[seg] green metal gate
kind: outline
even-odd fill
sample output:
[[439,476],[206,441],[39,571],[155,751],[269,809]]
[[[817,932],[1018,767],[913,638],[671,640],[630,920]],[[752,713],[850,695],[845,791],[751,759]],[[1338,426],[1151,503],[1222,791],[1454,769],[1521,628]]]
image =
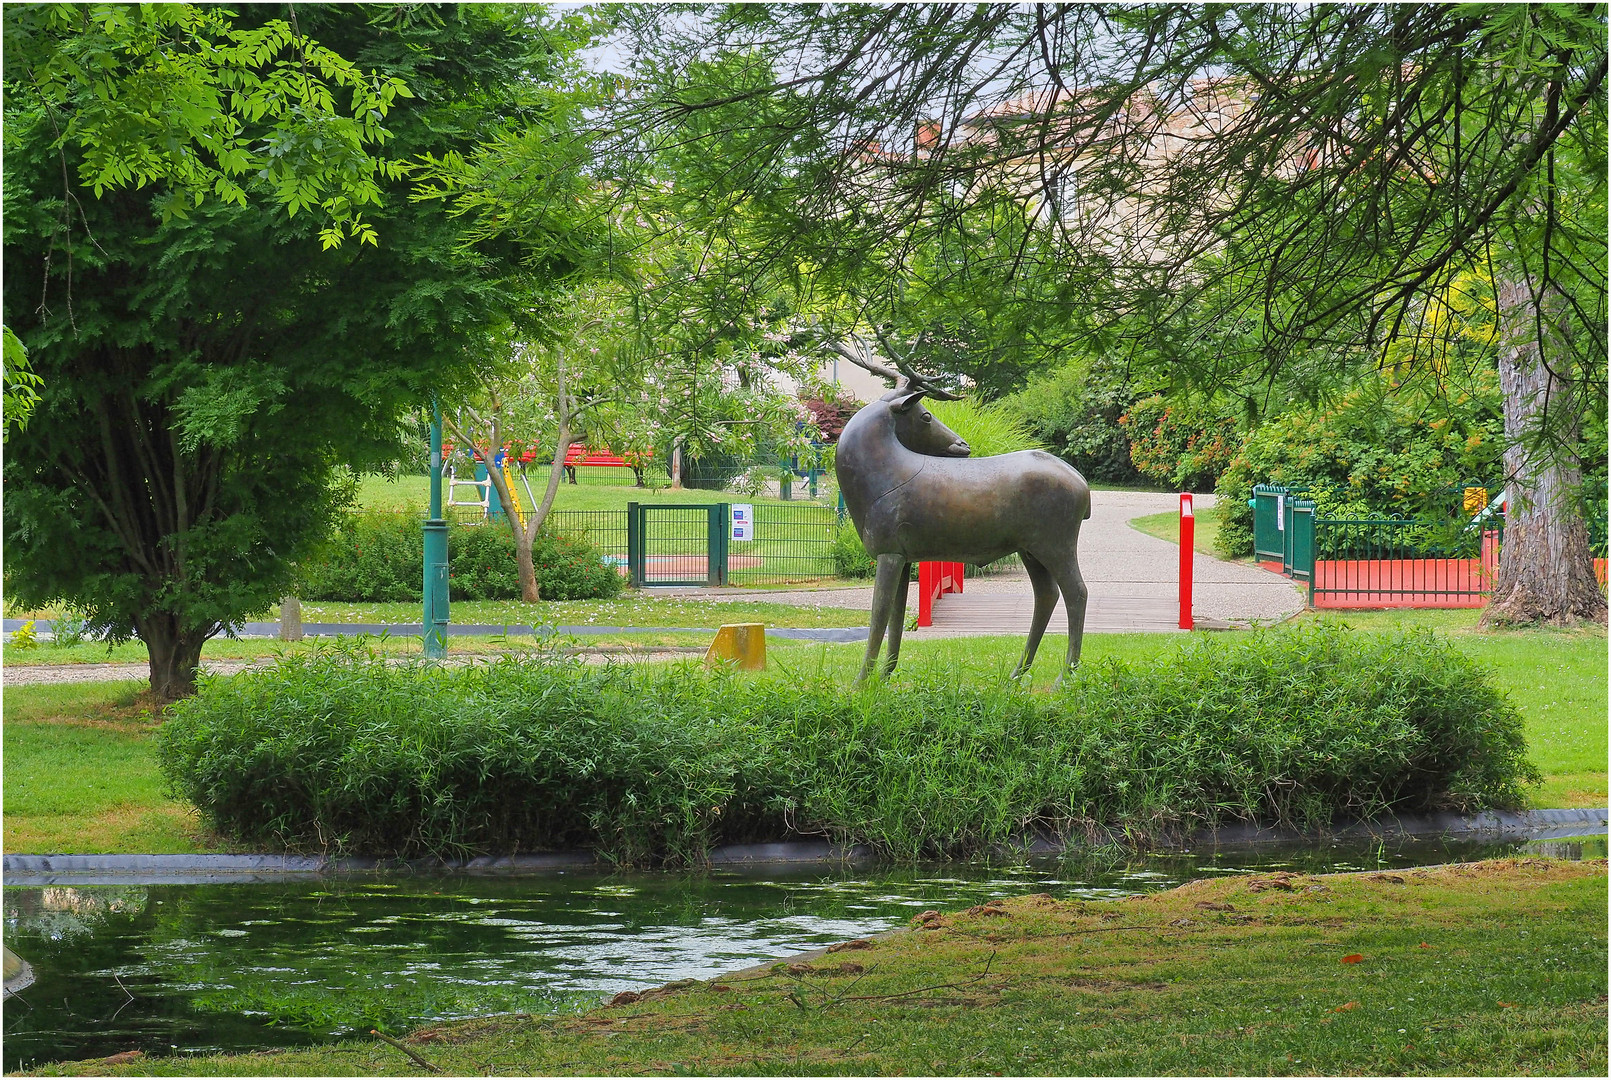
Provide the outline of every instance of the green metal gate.
[[1286,495],[1284,513],[1285,518],[1283,564],[1283,572],[1293,580],[1308,584],[1312,592],[1315,563],[1315,519],[1316,503]]
[[633,587],[658,586],[716,586],[728,584],[729,503],[652,505],[633,502],[628,504],[628,558],[629,580]]

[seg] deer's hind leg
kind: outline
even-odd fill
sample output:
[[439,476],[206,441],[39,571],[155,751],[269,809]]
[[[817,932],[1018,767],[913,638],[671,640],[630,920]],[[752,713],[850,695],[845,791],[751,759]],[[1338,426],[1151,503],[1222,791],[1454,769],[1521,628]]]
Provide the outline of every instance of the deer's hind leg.
[[1088,591],[1078,566],[1076,551],[1071,548],[1060,565],[1053,570],[1067,609],[1068,621],[1068,650],[1064,674],[1076,668],[1080,659],[1087,604]]
[[1019,553],[1030,578],[1034,593],[1034,605],[1031,625],[1023,655],[1011,677],[1015,679],[1028,672],[1031,667],[1058,598],[1058,586],[1049,570],[1028,551]]
[[[867,647],[863,666],[857,680],[858,685],[863,682],[873,673],[886,630],[889,626],[897,600],[897,588],[900,593],[900,606],[904,612],[904,595],[907,586],[905,582],[907,562],[901,554],[880,554],[878,558]],[[892,638],[891,670],[894,662],[893,652],[898,649],[899,633],[897,628]]]

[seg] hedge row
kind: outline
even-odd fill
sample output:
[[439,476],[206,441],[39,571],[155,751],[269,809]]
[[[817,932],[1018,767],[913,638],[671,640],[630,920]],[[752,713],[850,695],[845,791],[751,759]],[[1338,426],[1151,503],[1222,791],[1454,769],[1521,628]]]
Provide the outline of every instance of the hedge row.
[[[423,579],[423,542],[420,519],[415,515],[371,512],[351,516],[317,556],[301,567],[298,592],[305,599],[354,602],[403,602],[420,599]],[[449,524],[449,587],[453,598],[468,600],[518,599],[521,595],[513,540],[506,526]],[[538,535],[532,553],[541,597],[545,600],[571,600],[616,597],[623,587],[623,578],[586,539],[543,532]]]
[[494,853],[591,846],[623,864],[695,863],[711,845],[816,833],[905,858],[964,855],[1040,830],[1063,831],[1094,823],[1150,834],[1237,818],[1317,827],[1340,815],[1517,806],[1535,770],[1525,761],[1519,714],[1466,656],[1428,635],[1366,636],[1326,627],[1255,635],[1243,644],[1204,638],[1144,663],[1090,663],[1052,693],[965,684],[943,670],[914,671],[903,681],[855,690],[801,676],[747,678],[685,666],[596,666],[556,659],[505,659],[472,668],[389,664],[359,649],[294,655],[270,670],[205,681],[199,694],[176,705],[158,740],[161,765],[175,794],[195,804],[211,827],[241,843],[400,855]]

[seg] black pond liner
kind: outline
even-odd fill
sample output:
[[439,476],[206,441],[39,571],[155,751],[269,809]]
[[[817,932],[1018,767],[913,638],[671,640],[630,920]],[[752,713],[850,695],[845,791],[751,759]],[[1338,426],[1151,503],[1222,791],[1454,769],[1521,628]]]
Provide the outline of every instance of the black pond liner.
[[[3,855],[5,885],[173,884],[271,881],[378,872],[425,873],[541,874],[580,869],[609,869],[611,865],[588,850],[447,859],[404,860],[361,856],[288,855]],[[1320,835],[1242,822],[1189,834],[1178,844],[1183,850],[1200,847],[1286,845],[1324,841],[1430,839],[1531,841],[1606,834],[1608,818],[1606,808],[1484,812],[1473,815],[1444,814],[1342,823]],[[838,846],[821,840],[716,846],[707,855],[707,866],[721,868],[878,862],[871,848]],[[1072,841],[1037,836],[1008,854],[1048,857],[1089,844],[1089,838]]]

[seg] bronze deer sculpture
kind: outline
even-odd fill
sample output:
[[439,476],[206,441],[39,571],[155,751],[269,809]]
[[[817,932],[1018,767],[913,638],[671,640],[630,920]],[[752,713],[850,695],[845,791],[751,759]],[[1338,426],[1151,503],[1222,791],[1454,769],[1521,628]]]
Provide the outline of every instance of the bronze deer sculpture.
[[905,617],[910,564],[924,559],[983,565],[1016,551],[1028,572],[1035,596],[1032,622],[1023,656],[1013,673],[1014,678],[1029,670],[1061,591],[1070,624],[1066,671],[1079,663],[1088,593],[1076,561],[1079,525],[1090,516],[1090,489],[1077,470],[1050,454],[1036,450],[972,459],[970,446],[922,405],[923,396],[956,399],[903,369],[900,385],[858,411],[843,429],[836,449],[836,475],[847,509],[867,551],[878,560],[866,656],[857,682],[873,673],[887,627],[890,645],[883,673],[886,677],[896,668]]

